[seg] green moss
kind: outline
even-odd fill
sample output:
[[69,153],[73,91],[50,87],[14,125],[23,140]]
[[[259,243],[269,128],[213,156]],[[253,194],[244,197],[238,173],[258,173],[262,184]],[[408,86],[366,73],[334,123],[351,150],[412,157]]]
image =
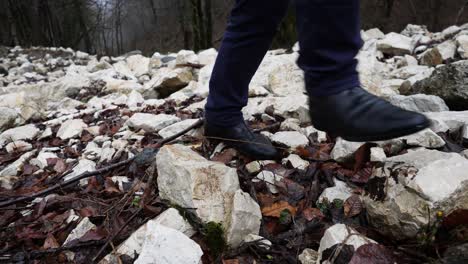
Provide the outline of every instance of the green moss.
[[221,224],[214,222],[207,222],[203,227],[202,231],[206,242],[213,256],[216,258],[221,255],[224,250],[225,250],[227,245],[225,239],[224,234],[224,230]]

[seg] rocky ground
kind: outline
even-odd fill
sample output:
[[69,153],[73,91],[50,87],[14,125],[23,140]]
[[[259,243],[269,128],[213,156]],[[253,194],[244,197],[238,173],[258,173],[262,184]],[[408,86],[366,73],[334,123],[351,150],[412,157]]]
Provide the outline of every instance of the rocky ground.
[[[208,83],[217,52],[213,49],[200,52],[184,51],[166,55],[155,53],[150,59],[134,52],[118,57],[99,57],[64,48],[0,48],[0,257],[1,263],[90,263],[225,263],[468,263],[468,110],[468,71],[468,25],[451,27],[439,33],[431,33],[423,26],[409,25],[403,32],[384,35],[378,28],[363,32],[364,46],[358,57],[361,79],[365,88],[403,108],[425,113],[433,122],[433,127],[417,134],[385,142],[354,143],[331,138],[310,123],[302,73],[295,64],[299,49],[298,44],[290,50],[275,50],[268,53],[251,84],[249,105],[243,110],[244,117],[255,130],[268,136],[282,152],[282,159],[271,161],[253,161],[219,143],[204,141],[199,123],[208,91]],[[173,140],[175,134],[185,130],[189,132]]]

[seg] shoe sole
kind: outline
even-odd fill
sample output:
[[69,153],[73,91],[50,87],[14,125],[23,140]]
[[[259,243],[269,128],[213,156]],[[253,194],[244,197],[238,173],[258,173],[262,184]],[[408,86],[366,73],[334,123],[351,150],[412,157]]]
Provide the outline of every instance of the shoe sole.
[[431,122],[427,122],[427,123],[416,126],[408,129],[395,131],[385,134],[370,136],[344,136],[337,135],[348,141],[353,142],[363,142],[384,141],[389,140],[401,137],[410,135],[421,131],[431,126]]

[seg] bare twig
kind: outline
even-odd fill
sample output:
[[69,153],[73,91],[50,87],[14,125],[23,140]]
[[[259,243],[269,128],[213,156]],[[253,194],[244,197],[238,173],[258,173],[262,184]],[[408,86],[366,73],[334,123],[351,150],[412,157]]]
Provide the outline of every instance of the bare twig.
[[[74,178],[55,185],[39,192],[30,195],[17,198],[0,203],[0,208],[9,206],[10,205],[30,200],[40,196],[46,195],[57,190],[83,179],[109,172],[114,169],[128,164],[132,162],[136,158],[133,157],[126,160],[107,166],[97,170],[83,173]],[[185,134],[191,130],[200,126],[203,124],[203,120],[201,119],[195,123],[191,126],[187,128],[172,136],[163,139],[155,145],[155,148],[159,148],[165,144],[172,141]]]

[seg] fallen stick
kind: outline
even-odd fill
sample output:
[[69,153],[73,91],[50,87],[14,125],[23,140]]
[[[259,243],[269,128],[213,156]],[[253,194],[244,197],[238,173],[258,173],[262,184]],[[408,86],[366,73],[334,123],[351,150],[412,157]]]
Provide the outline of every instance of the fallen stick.
[[[0,203],[0,208],[9,206],[17,203],[26,201],[31,200],[40,196],[46,195],[57,190],[76,182],[90,177],[108,172],[114,169],[128,164],[132,162],[136,157],[136,156],[126,160],[107,166],[97,170],[83,173],[74,178],[55,185],[34,194],[17,198],[7,201]],[[156,148],[160,148],[165,144],[172,141],[185,134],[191,130],[197,128],[203,124],[203,119],[201,119],[189,127],[172,136],[163,139],[153,146]]]

